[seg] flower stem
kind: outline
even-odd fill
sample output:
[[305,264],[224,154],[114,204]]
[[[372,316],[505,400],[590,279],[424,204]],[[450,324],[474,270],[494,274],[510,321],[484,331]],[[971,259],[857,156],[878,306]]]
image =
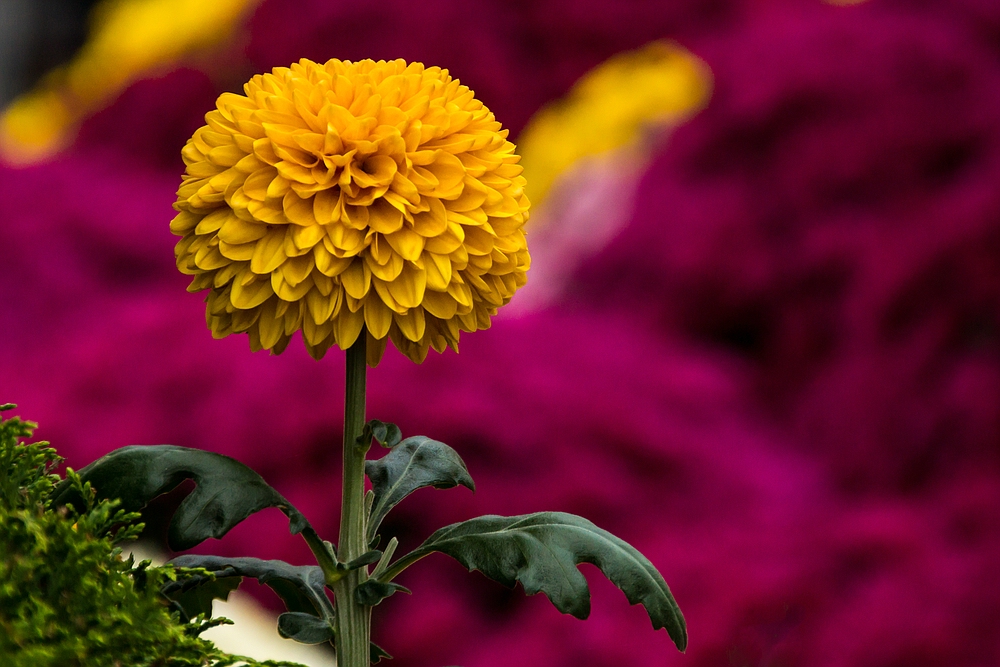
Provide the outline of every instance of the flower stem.
[[[366,333],[363,329],[356,342],[347,350],[343,463],[342,505],[338,555],[341,562],[348,563],[368,550],[365,541],[364,490],[364,461],[370,442],[358,443],[365,421],[366,354]],[[368,578],[368,568],[364,566],[354,570],[333,584],[337,613],[337,667],[370,667],[370,608],[357,604],[354,594],[358,586]]]

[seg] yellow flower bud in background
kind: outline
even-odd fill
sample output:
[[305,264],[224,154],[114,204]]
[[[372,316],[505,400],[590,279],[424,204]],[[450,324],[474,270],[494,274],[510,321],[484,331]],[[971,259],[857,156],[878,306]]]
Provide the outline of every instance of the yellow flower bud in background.
[[244,86],[245,95],[224,94],[182,151],[186,169],[170,230],[182,237],[176,247],[177,268],[194,278],[188,291],[207,290],[207,322],[216,338],[246,331],[253,350],[284,351],[295,331],[301,331],[307,351],[318,360],[333,344],[347,350],[366,329],[370,365],[377,365],[389,338],[408,358],[421,363],[429,349],[457,348],[459,333],[490,327],[490,319],[524,283],[530,262],[523,230],[529,207],[516,149],[490,111],[445,70],[402,61],[303,61],[256,76]]

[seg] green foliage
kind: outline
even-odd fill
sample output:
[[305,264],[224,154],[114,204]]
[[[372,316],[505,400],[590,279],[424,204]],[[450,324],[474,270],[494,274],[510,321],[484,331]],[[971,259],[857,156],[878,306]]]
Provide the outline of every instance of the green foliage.
[[[280,635],[304,643],[340,643],[337,611],[326,593],[334,589],[338,603],[371,607],[397,592],[410,592],[391,580],[412,564],[434,551],[446,554],[508,587],[520,583],[528,595],[544,592],[558,610],[582,619],[590,613],[590,591],[578,564],[593,564],[635,604],[643,605],[655,629],[664,628],[680,651],[688,645],[685,621],[665,581],[649,560],[632,546],[577,515],[552,512],[510,517],[484,516],[442,528],[412,552],[390,565],[398,541],[391,537],[384,552],[373,548],[345,563],[331,543],[322,541],[302,514],[252,470],[234,459],[196,449],[159,445],[118,449],[62,481],[52,475],[52,450],[24,448],[26,455],[10,458],[11,479],[18,479],[24,490],[0,492],[22,504],[32,497],[39,508],[48,494],[77,508],[42,512],[63,518],[72,531],[96,537],[119,566],[110,568],[126,582],[146,582],[130,589],[153,599],[159,595],[169,599],[177,611],[169,627],[176,629],[192,618],[183,636],[194,639],[210,617],[212,599],[224,599],[248,576],[275,590],[289,610],[277,620]],[[220,537],[251,514],[267,507],[278,507],[290,518],[290,531],[305,538],[320,566],[293,566],[282,561],[190,555],[180,557],[154,576],[118,559],[111,543],[134,535],[135,512],[185,479],[195,480],[196,488],[182,501],[169,526],[170,546],[179,549],[191,547],[210,537]],[[373,484],[364,504],[368,545],[378,542],[375,533],[384,517],[404,498],[423,487],[450,488],[460,485],[476,488],[459,454],[443,443],[419,435],[403,440],[396,426],[372,419],[357,441],[367,447],[373,439],[391,450],[382,459],[365,462],[365,472]],[[106,578],[87,589],[95,599],[125,585]],[[131,662],[122,664],[176,665],[227,664],[214,654],[208,662]],[[337,589],[338,583],[355,570],[361,570],[358,583],[351,589]],[[390,656],[372,643],[369,657],[373,663]],[[117,509],[118,500],[96,502],[91,483],[100,490],[100,498],[120,499],[125,510]],[[136,619],[134,613],[116,608],[106,616]],[[9,427],[23,437],[26,433],[24,424]]]
[[287,612],[280,615],[278,619],[278,631],[281,636],[306,644],[317,644],[334,641],[334,628],[326,621],[311,614],[303,612]]
[[365,461],[365,473],[371,481],[374,493],[373,504],[368,522],[367,537],[369,543],[373,541],[382,519],[404,498],[418,489],[431,486],[440,490],[462,485],[475,492],[475,485],[464,462],[456,451],[444,443],[422,436],[413,436],[393,446],[388,454],[379,460]]
[[470,570],[478,570],[488,577],[511,588],[519,581],[529,596],[543,591],[559,611],[585,620],[590,613],[590,595],[586,579],[576,566],[582,563],[594,564],[624,593],[631,604],[643,604],[655,629],[665,628],[678,649],[683,651],[687,644],[687,631],[683,617],[667,585],[655,567],[634,547],[579,516],[557,512],[541,512],[533,514],[509,517],[489,515],[450,525],[436,531],[419,547],[387,570],[382,580],[389,581],[411,564],[433,552],[444,553],[456,559]]
[[358,440],[359,444],[369,444],[372,439],[379,443],[382,447],[391,448],[398,444],[402,438],[401,431],[397,425],[374,419],[367,422],[363,427],[362,434]]
[[[193,479],[197,485],[178,507],[169,525],[168,540],[170,548],[177,551],[190,549],[210,537],[221,538],[233,527],[254,513],[269,507],[278,507],[290,518],[292,534],[311,529],[304,516],[254,471],[238,461],[220,454],[171,445],[130,446],[117,449],[82,469],[79,476],[99,489],[102,498],[118,498],[129,511],[138,511],[154,498],[173,489],[186,479]],[[57,491],[57,503],[74,502],[75,498],[71,488],[64,483]]]
[[[35,424],[15,418],[0,421],[0,663],[6,667],[219,667],[236,664],[260,665],[288,663],[259,663],[223,653],[197,635],[221,621],[182,622],[158,591],[178,575],[173,567],[156,567],[122,558],[118,542],[133,539],[141,529],[137,514],[123,511],[114,500],[97,501],[94,489],[70,469],[63,480],[52,472],[61,460],[47,443],[21,443],[32,434]],[[48,500],[56,484],[73,491],[80,502],[72,507],[58,505]]]
[[305,613],[332,619],[334,612],[333,607],[325,593],[325,585],[323,571],[318,566],[294,566],[279,560],[264,560],[250,557],[232,558],[189,554],[174,559],[169,563],[195,574],[179,576],[176,582],[168,583],[163,590],[168,597],[181,601],[181,605],[190,609],[190,615],[211,612],[211,597],[206,608],[200,608],[188,603],[184,596],[200,591],[206,582],[222,583],[230,580],[233,589],[246,577],[256,578],[258,582],[271,588],[282,600],[289,611]]

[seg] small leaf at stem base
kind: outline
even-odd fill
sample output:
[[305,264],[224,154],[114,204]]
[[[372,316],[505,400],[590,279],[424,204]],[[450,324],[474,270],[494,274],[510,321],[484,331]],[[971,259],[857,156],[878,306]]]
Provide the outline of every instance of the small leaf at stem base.
[[361,437],[361,441],[373,439],[382,446],[387,448],[391,448],[398,444],[402,438],[401,431],[395,424],[382,422],[374,419],[368,421],[365,425]]
[[409,589],[401,585],[391,582],[382,582],[371,579],[358,585],[355,591],[355,600],[359,605],[370,607],[375,606],[383,600],[397,592],[412,593]]
[[305,644],[319,644],[325,642],[332,642],[334,638],[334,632],[327,622],[320,618],[307,613],[297,612],[285,612],[278,617],[277,626],[279,634],[283,637]]

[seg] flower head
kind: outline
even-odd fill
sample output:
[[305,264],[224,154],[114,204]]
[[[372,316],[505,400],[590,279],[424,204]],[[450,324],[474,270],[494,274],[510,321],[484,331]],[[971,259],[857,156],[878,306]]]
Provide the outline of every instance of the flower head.
[[490,111],[445,70],[402,61],[302,61],[253,78],[244,87],[245,95],[223,94],[182,152],[186,167],[170,230],[182,237],[176,247],[177,268],[194,278],[188,291],[208,290],[206,318],[215,338],[246,331],[253,349],[281,352],[298,329],[310,354],[319,359],[334,344],[345,350],[366,330],[370,365],[378,363],[388,337],[409,358],[420,363],[431,346],[440,353],[449,346],[456,350],[460,332],[488,328],[491,316],[524,284],[530,261],[523,229],[529,206],[515,148]]

